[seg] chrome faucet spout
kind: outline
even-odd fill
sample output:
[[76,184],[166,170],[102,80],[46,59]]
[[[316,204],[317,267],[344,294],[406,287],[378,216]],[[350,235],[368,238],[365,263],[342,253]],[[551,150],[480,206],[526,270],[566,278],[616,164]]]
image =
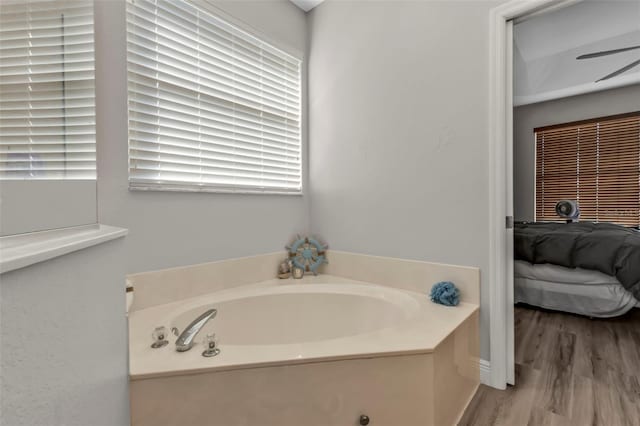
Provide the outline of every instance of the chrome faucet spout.
[[176,350],[179,352],[187,351],[193,347],[195,343],[194,340],[199,332],[209,320],[214,318],[217,313],[217,309],[210,309],[203,313],[190,323],[180,335],[176,341]]

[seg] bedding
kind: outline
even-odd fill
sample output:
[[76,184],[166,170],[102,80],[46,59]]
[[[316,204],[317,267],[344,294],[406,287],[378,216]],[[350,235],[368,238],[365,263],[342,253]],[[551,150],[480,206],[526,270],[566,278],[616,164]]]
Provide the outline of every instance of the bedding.
[[516,303],[524,303],[549,309],[595,317],[608,318],[623,315],[639,303],[632,294],[625,290],[616,278],[597,271],[583,269],[579,268],[573,269],[550,264],[541,264],[535,265],[522,260],[514,262],[514,298]]
[[553,223],[541,222],[516,224],[514,231],[514,245],[515,259],[535,264],[552,264],[570,268],[579,268],[598,271],[611,276],[615,276],[621,285],[637,299],[640,300],[640,231],[608,223],[579,222],[575,223]]

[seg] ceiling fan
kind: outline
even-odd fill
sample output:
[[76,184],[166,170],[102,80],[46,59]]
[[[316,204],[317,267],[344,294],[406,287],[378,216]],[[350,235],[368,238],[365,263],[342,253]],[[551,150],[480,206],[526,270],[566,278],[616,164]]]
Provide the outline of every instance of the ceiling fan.
[[[597,52],[581,55],[576,58],[578,60],[588,59],[611,55],[637,49],[640,49],[640,45],[628,47]],[[612,78],[621,74],[639,65],[640,65],[640,59],[635,61],[595,81],[597,82],[595,83]]]

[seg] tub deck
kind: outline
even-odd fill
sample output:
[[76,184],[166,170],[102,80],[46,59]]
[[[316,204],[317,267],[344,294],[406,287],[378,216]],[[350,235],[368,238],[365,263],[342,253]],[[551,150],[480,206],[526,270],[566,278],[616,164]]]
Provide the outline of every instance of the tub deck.
[[[135,287],[134,311],[130,313],[130,371],[131,425],[136,426],[212,425],[317,426],[342,426],[359,424],[360,415],[368,415],[375,426],[443,426],[456,424],[479,384],[479,268],[329,251],[329,264],[322,267],[327,275],[308,276],[301,280],[270,280],[282,257],[277,253],[139,274],[130,277]],[[159,325],[184,327],[203,307],[215,307],[217,302],[221,311],[206,332],[217,332],[222,353],[214,358],[203,358],[201,342],[204,336],[197,336],[198,344],[188,352],[178,354],[173,347],[174,336],[170,335],[171,344],[162,349],[150,350],[151,331]],[[456,307],[445,307],[431,303],[427,295],[434,282],[451,280],[460,288],[462,303]],[[314,294],[298,297],[255,299],[247,303],[241,299],[246,294],[287,293],[293,289],[292,283],[303,292],[313,292],[317,287],[318,306]],[[363,297],[374,298],[375,302],[328,296],[341,291],[356,294]],[[245,322],[244,310],[256,315]],[[291,324],[281,315],[281,311],[291,318]],[[380,309],[382,320],[376,316]]]

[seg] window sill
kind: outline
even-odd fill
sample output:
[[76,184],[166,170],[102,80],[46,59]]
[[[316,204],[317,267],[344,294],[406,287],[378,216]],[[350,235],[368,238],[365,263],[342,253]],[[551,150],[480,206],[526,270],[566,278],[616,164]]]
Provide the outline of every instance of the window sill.
[[98,224],[30,233],[10,236],[0,237],[0,274],[38,263],[76,251],[126,236],[128,232],[127,229]]
[[165,184],[147,184],[129,183],[129,191],[176,192],[199,193],[235,194],[242,195],[276,195],[299,196],[303,196],[302,190],[296,191],[281,191],[273,189],[256,189],[234,188],[226,188],[210,186],[187,185]]

